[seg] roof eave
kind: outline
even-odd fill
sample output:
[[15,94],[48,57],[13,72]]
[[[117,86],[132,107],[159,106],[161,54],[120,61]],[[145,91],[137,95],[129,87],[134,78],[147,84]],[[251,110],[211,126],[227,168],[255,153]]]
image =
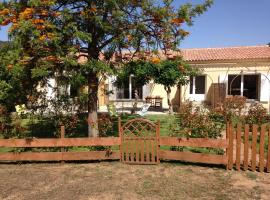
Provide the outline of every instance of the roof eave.
[[270,58],[249,58],[247,59],[226,59],[210,60],[186,60],[184,61],[188,63],[189,64],[213,64],[218,63],[216,64],[225,63],[229,63],[227,64],[234,63],[238,63],[255,62],[270,62]]

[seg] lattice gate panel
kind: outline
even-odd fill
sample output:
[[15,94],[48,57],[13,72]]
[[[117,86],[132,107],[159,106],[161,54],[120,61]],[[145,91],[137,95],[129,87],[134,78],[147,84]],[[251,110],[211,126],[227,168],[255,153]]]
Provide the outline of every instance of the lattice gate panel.
[[[159,123],[155,124],[150,121],[143,119],[136,119],[128,122],[120,128],[121,142],[121,160],[123,163],[138,164],[159,164],[159,156],[158,154],[159,150],[159,146],[158,142],[159,138]],[[121,126],[121,123],[118,124]]]

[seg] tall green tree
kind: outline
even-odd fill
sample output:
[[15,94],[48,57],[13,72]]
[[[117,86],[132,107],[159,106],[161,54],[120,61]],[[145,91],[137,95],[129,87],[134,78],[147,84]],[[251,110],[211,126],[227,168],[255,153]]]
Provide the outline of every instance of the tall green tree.
[[31,70],[28,68],[22,68],[18,63],[22,49],[12,43],[3,43],[0,48],[0,105],[4,106],[9,112],[14,111],[15,105],[20,104],[25,104],[36,96],[36,89],[38,85],[38,79],[32,78],[31,74]]
[[[183,28],[184,23],[191,25],[193,18],[201,14],[211,6],[213,0],[205,0],[205,2],[199,5],[185,4],[177,8],[173,6],[173,0],[58,0],[11,0],[0,3],[0,22],[3,26],[11,24],[10,36],[15,44],[20,44],[23,50],[20,54],[20,59],[18,62],[22,69],[26,68],[31,69],[31,76],[43,82],[47,81],[49,77],[58,76],[62,76],[64,81],[68,82],[72,81],[82,85],[87,83],[88,87],[88,106],[89,136],[98,136],[97,107],[97,97],[99,81],[101,76],[110,73],[114,73],[115,69],[111,62],[116,52],[120,53],[130,51],[133,55],[144,50],[148,51],[160,49],[165,53],[170,49],[176,48],[181,40],[189,34]],[[78,63],[78,58],[85,58],[84,62]]]
[[173,111],[171,100],[171,91],[172,87],[186,85],[189,81],[190,76],[194,76],[201,72],[197,68],[193,68],[184,62],[181,57],[176,57],[175,60],[170,60],[166,59],[161,61],[156,60],[155,62],[151,61],[132,61],[125,64],[123,66],[119,73],[118,79],[115,83],[120,87],[126,79],[131,75],[136,76],[135,83],[138,86],[142,86],[152,81],[156,84],[160,84],[163,85],[165,90],[167,94],[167,101],[169,108],[169,113],[172,113]]

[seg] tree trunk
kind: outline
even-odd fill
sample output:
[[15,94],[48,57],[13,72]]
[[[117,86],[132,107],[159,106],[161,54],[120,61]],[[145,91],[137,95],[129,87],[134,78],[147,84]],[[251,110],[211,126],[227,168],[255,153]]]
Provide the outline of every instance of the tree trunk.
[[98,125],[98,116],[97,112],[98,108],[97,104],[98,102],[98,78],[96,73],[92,72],[90,72],[88,76],[88,136],[91,137],[97,137],[99,136]]
[[170,98],[171,94],[171,88],[169,87],[165,87],[165,90],[167,94],[167,101],[169,108],[169,114],[172,114],[173,112],[173,110]]
[[134,93],[135,99],[135,101],[132,108],[131,113],[131,114],[135,114],[135,113],[137,109],[138,99],[139,99],[138,92],[139,91],[135,90],[135,95]]

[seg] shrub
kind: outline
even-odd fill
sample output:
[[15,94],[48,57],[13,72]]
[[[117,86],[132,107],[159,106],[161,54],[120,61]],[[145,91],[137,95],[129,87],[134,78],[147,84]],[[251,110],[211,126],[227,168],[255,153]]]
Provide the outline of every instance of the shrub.
[[230,121],[234,124],[238,124],[236,123],[241,122],[244,120],[243,115],[243,110],[245,109],[246,105],[246,97],[240,96],[229,96],[225,99],[224,103],[219,105],[220,106],[214,109],[214,113],[218,114],[219,115],[223,115],[224,120],[224,124],[226,121]]
[[221,137],[221,132],[224,128],[224,124],[222,120],[221,119],[217,120],[215,120],[215,118],[213,114],[208,110],[204,107],[196,107],[193,110],[193,106],[192,102],[187,102],[182,105],[177,117],[179,122],[179,126],[181,131],[175,132],[174,131],[173,136],[183,136],[197,138],[216,138]]
[[113,131],[114,126],[113,119],[114,118],[112,118],[107,114],[100,114],[98,118],[99,134],[100,137],[112,136],[113,134],[114,129]]
[[247,116],[245,118],[245,122],[249,124],[256,124],[260,125],[269,121],[269,115],[268,117],[266,108],[263,107],[263,105],[257,102],[253,102],[249,107]]
[[223,105],[223,114],[226,120],[230,120],[235,117],[240,117],[244,108],[245,108],[246,104],[246,97],[240,96],[230,96],[226,98]]
[[1,133],[4,137],[6,135],[10,128],[10,123],[11,121],[7,111],[6,107],[2,105],[0,105],[0,135]]

